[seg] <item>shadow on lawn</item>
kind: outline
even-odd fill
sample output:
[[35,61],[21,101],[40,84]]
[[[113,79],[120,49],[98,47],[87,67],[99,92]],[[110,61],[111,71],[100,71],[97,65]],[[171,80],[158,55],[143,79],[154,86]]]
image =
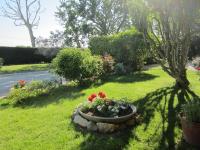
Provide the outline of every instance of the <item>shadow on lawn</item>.
[[134,72],[136,73],[132,73],[128,75],[124,76],[120,76],[114,75],[105,79],[105,81],[113,82],[124,83],[139,82],[150,80],[154,79],[154,78],[158,77],[158,76],[142,72]]
[[135,72],[133,73],[132,73],[128,75],[112,75],[106,76],[101,80],[103,81],[94,84],[95,88],[96,87],[100,86],[108,82],[121,83],[126,83],[141,82],[149,80],[152,80],[156,78],[157,76],[158,78],[158,76],[150,74],[143,72]]
[[47,104],[56,103],[54,104],[59,103],[64,99],[66,98],[70,100],[73,100],[84,95],[84,93],[80,92],[84,89],[83,88],[79,88],[75,86],[62,86],[60,87],[52,90],[47,94],[39,95],[36,97],[31,97],[21,100],[24,102],[20,104],[16,104],[15,107],[20,107],[24,108],[29,107],[41,107],[49,105]]
[[[188,89],[189,90],[181,90],[174,87],[165,87],[167,88],[162,88],[155,91],[146,95],[146,97],[139,100],[134,103],[139,109],[139,113],[141,113],[143,117],[143,123],[145,124],[144,131],[146,131],[147,130],[151,120],[154,116],[156,111],[158,111],[161,115],[162,121],[159,123],[158,121],[158,126],[155,130],[155,134],[154,134],[150,137],[148,137],[148,139],[153,140],[158,140],[156,135],[159,134],[159,129],[161,129],[161,138],[159,142],[159,145],[157,149],[171,149],[181,149],[184,143],[184,146],[188,146],[188,148],[193,148],[182,141],[181,143],[176,143],[175,140],[175,129],[176,127],[180,127],[179,121],[178,114],[181,110],[181,105],[185,103],[186,101],[190,100],[190,97],[198,97],[194,92]],[[178,102],[176,103],[175,99],[177,96]]]

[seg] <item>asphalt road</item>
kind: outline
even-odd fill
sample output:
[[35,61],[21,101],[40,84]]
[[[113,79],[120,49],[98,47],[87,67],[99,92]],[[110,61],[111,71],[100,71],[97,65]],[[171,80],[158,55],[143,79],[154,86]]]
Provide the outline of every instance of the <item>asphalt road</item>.
[[47,71],[32,71],[28,72],[15,73],[7,74],[0,74],[0,97],[2,96],[6,96],[12,86],[20,80],[27,80],[25,81],[29,82],[33,80],[46,80],[57,79],[58,77],[52,74]]

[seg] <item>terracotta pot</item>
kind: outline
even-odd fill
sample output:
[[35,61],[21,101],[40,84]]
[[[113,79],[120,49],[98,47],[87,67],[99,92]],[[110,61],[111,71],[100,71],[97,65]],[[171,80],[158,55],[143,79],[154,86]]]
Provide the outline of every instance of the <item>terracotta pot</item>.
[[181,122],[183,133],[184,138],[186,141],[187,142],[190,144],[200,147],[200,123],[189,122],[186,118],[187,117],[181,116],[180,115]]

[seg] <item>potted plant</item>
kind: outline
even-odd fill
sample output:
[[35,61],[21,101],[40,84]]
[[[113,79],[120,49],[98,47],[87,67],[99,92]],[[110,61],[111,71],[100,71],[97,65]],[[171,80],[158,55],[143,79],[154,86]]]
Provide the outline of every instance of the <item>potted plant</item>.
[[183,105],[182,110],[182,112],[180,116],[181,122],[183,133],[184,138],[188,143],[196,146],[200,146],[200,99],[198,98],[196,98],[191,101]]
[[126,121],[132,118],[136,113],[136,107],[127,103],[128,102],[118,101],[117,101],[113,99],[109,99],[107,98],[105,93],[104,92],[100,92],[97,94],[92,94],[88,97],[88,101],[83,104],[79,107],[78,111],[81,116],[86,119],[95,122],[114,123],[121,123]]

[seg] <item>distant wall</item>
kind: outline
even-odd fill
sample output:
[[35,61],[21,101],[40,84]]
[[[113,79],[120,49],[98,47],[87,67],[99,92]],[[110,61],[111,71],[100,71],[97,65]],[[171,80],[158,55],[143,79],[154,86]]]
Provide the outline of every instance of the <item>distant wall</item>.
[[51,62],[51,60],[55,57],[59,50],[59,48],[36,48],[18,47],[0,47],[0,57],[4,59],[4,65],[22,64],[29,64],[36,63],[47,62]]

